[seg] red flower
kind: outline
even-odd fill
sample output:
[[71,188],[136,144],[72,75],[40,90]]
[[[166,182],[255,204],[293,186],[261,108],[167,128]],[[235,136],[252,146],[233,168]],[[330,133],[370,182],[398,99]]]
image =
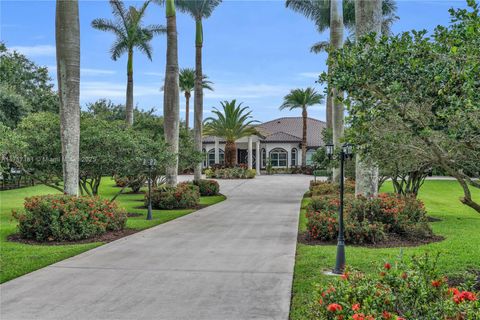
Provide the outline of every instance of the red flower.
[[390,270],[391,268],[391,264],[387,262],[388,263],[385,263],[384,267],[386,270]]
[[361,314],[355,314],[352,316],[353,320],[365,320],[365,317],[363,313],[359,313]]
[[341,278],[344,280],[348,280],[349,278],[349,274],[350,273],[346,272],[345,273],[341,275]]
[[456,291],[459,293],[454,294],[453,301],[457,304],[458,304],[464,301],[476,301],[477,299],[475,293],[467,291],[458,292],[458,290]]
[[360,308],[360,304],[358,303],[353,305],[352,306],[352,310],[354,311],[358,311]]
[[321,306],[323,303],[323,299],[320,298],[318,301],[318,302]]
[[407,320],[405,318],[401,317],[397,317],[397,320]]
[[432,280],[431,282],[432,286],[437,288],[441,285],[442,281],[440,280]]
[[330,304],[327,308],[327,310],[331,312],[342,311],[343,309],[344,308],[340,305],[335,303]]
[[390,313],[386,311],[383,311],[382,313],[382,317],[385,319],[391,319],[392,317]]

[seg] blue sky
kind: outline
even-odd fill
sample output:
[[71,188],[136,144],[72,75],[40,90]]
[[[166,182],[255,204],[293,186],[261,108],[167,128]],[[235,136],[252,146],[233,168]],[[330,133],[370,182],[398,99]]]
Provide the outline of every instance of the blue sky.
[[[206,92],[204,103],[206,117],[211,109],[219,106],[219,101],[236,99],[251,107],[255,118],[262,121],[282,116],[299,115],[299,112],[278,111],[283,97],[292,88],[314,86],[321,92],[323,87],[315,83],[318,74],[325,69],[325,54],[316,55],[309,52],[310,46],[317,41],[328,40],[328,33],[319,34],[316,30],[314,24],[299,14],[285,8],[284,1],[224,1],[204,24],[204,71],[214,83],[215,92]],[[126,82],[126,56],[113,62],[108,54],[114,35],[90,28],[90,22],[97,17],[112,17],[108,1],[84,1],[80,0],[81,42],[81,105],[102,98],[107,98],[119,103],[124,103]],[[17,49],[39,64],[49,67],[52,78],[56,82],[55,59],[55,1],[11,1],[1,0],[0,5],[0,39],[10,47]],[[152,42],[154,50],[152,62],[140,53],[135,53],[134,62],[135,104],[144,109],[155,108],[158,114],[162,114],[163,96],[160,90],[164,78],[166,37],[160,35]],[[453,7],[466,7],[464,0],[449,0],[398,0],[398,15],[400,19],[393,27],[394,33],[416,29],[433,30],[436,25],[449,23],[448,8]],[[194,21],[186,14],[178,14],[179,46],[179,67],[194,67]],[[165,24],[164,8],[152,4],[145,20],[147,24]],[[325,119],[325,105],[310,108],[310,116],[321,119]],[[181,95],[181,117],[184,118],[184,99]],[[141,1],[126,1],[126,4],[140,5]]]

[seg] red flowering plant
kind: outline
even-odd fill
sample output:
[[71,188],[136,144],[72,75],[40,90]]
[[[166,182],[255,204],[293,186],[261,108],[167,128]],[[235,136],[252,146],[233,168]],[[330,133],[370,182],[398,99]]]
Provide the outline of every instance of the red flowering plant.
[[127,218],[126,212],[118,207],[116,203],[101,199],[97,197],[78,197],[66,195],[45,195],[26,198],[24,204],[24,210],[20,212],[13,211],[13,217],[18,220],[18,228],[22,237],[26,239],[33,239],[39,241],[72,241],[90,238],[100,235],[108,231],[116,231],[124,228]]
[[434,257],[425,255],[407,260],[401,259],[395,263],[386,262],[375,274],[366,274],[356,271],[348,271],[341,277],[328,285],[320,287],[313,305],[313,311],[317,319],[327,320],[331,319],[360,320],[374,319],[409,320],[469,320],[480,319],[480,311],[479,292],[473,292],[473,284],[467,281],[458,288],[449,288],[447,278],[438,273],[437,267],[438,255]]
[[205,180],[203,179],[198,181],[194,181],[193,184],[199,187],[199,191],[201,196],[211,196],[218,195],[220,190],[220,187],[217,181],[213,180]]
[[[190,183],[184,182],[185,183],[180,183],[175,187],[164,185],[159,186],[152,191],[152,207],[155,209],[179,209],[194,208],[198,206],[200,201],[200,196],[199,187]],[[145,196],[145,205],[148,205],[148,193]]]
[[[423,239],[431,237],[433,233],[427,221],[426,212],[421,201],[411,198],[403,198],[390,194],[381,194],[376,198],[354,197],[350,194],[345,197],[344,217],[345,225],[345,236],[347,243],[357,244],[381,242],[387,238],[388,234],[395,233],[408,239]],[[334,195],[326,195],[321,197],[313,197],[307,208],[307,223],[308,235],[311,239],[327,241],[335,240],[337,236],[339,199]]]

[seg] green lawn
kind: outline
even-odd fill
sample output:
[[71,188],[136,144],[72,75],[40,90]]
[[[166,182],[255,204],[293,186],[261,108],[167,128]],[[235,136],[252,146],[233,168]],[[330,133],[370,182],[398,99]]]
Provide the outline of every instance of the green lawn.
[[[480,214],[460,203],[458,199],[462,194],[461,190],[456,181],[426,181],[420,192],[419,196],[425,203],[429,215],[441,219],[441,221],[432,223],[432,227],[435,233],[446,237],[444,241],[412,248],[403,248],[403,253],[408,256],[428,252],[441,252],[439,266],[445,274],[455,274],[470,268],[480,269]],[[294,277],[292,305],[290,315],[292,319],[312,319],[309,304],[313,302],[313,293],[316,285],[330,281],[332,278],[321,274],[326,269],[330,269],[334,266],[335,258],[335,246],[309,246],[298,243]],[[377,249],[354,247],[347,247],[347,264],[363,271],[368,272],[374,270],[375,264],[387,260],[392,260],[400,254],[401,248]],[[306,231],[305,209],[301,209],[300,221],[300,232]],[[473,190],[473,198],[480,199],[480,190]],[[391,191],[391,185],[385,185],[381,191]],[[302,203],[302,208],[306,205],[310,199],[305,198]]]
[[[96,243],[52,246],[44,245],[30,245],[10,242],[6,240],[9,235],[16,232],[16,222],[11,215],[11,209],[21,209],[23,205],[23,199],[29,196],[56,193],[55,189],[40,185],[36,186],[0,192],[0,283],[4,282],[56,262],[67,258],[101,245],[100,241]],[[135,208],[143,205],[143,194],[124,194],[117,197],[117,202],[129,212],[141,213],[141,216],[128,218],[126,227],[141,230],[181,217],[196,210],[191,209],[181,210],[153,210],[153,220],[146,221],[146,210]],[[111,179],[103,178],[100,190],[100,196],[110,198],[119,190]],[[224,196],[201,197],[201,205],[211,205],[225,200]]]

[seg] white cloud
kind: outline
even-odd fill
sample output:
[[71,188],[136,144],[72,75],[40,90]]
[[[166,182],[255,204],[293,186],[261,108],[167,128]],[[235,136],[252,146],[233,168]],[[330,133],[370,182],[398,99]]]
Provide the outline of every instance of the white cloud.
[[[124,98],[126,93],[126,84],[120,83],[115,83],[99,81],[82,81],[80,91],[82,100],[94,100],[102,98],[107,98],[111,99],[120,98]],[[134,85],[134,97],[147,96],[162,96],[163,94],[160,90],[158,86]]]
[[51,45],[36,45],[32,46],[14,46],[10,47],[10,50],[14,50],[19,52],[27,56],[33,57],[34,56],[55,56],[56,52],[56,50],[55,46]]
[[212,99],[239,99],[254,98],[281,97],[288,93],[292,86],[282,85],[256,84],[246,84],[236,85],[232,84],[228,85],[218,85],[214,85],[214,91],[205,91],[205,97]]
[[303,73],[299,73],[298,76],[304,78],[309,78],[318,79],[318,78],[321,73],[322,72],[301,72]]
[[142,74],[150,76],[160,76],[164,77],[165,75],[165,73],[157,72],[145,72]]
[[101,69],[85,68],[81,68],[81,75],[85,76],[89,76],[108,75],[112,75],[116,73],[117,72],[113,70]]

